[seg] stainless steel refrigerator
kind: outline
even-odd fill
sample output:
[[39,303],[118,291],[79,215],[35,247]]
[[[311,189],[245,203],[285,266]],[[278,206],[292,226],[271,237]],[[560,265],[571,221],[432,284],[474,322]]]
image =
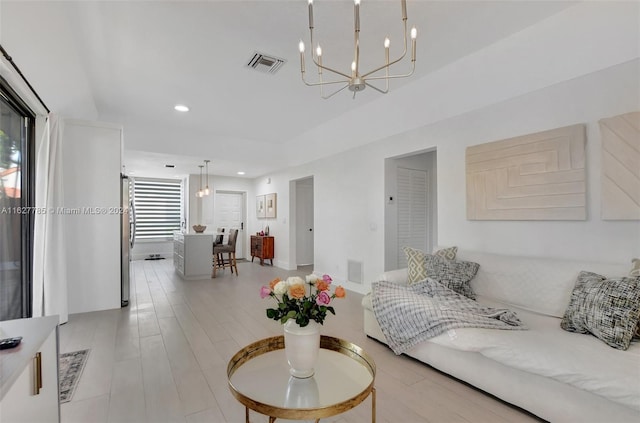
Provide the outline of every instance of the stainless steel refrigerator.
[[127,175],[121,175],[122,184],[121,185],[121,208],[122,212],[121,217],[121,307],[125,307],[129,305],[131,276],[131,258],[132,251],[135,241],[135,210],[132,193],[132,182]]

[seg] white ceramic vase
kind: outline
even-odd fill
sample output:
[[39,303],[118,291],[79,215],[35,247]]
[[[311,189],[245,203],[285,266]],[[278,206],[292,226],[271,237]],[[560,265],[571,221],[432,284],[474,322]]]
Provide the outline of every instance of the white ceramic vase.
[[285,354],[290,367],[290,374],[297,378],[308,378],[314,375],[314,370],[317,360],[320,347],[320,333],[319,324],[314,321],[310,321],[308,325],[304,327],[300,327],[293,319],[289,319],[284,325]]

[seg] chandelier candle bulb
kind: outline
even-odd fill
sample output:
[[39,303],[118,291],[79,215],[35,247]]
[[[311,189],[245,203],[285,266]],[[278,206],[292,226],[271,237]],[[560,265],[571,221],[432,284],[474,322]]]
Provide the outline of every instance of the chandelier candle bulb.
[[407,13],[406,0],[402,0],[401,2],[402,12],[402,20],[405,21],[407,20]]
[[317,58],[318,64],[318,73],[321,74],[322,74],[322,50],[319,44],[318,45],[316,51]]
[[[390,59],[390,49],[389,51],[390,44],[390,40],[387,36],[384,41],[385,53],[385,64],[388,65],[389,65]],[[386,67],[386,73],[388,76],[388,67]]]
[[299,45],[300,57],[301,69],[301,73],[304,74],[305,70],[304,54],[305,48],[304,44],[302,40],[300,40]]
[[412,54],[411,61],[414,62],[415,62],[416,58],[416,45],[417,31],[415,27],[414,26],[411,30],[412,48]]
[[308,2],[309,18],[309,28],[312,29],[314,28],[313,17],[313,0],[309,0]]
[[360,18],[359,14],[360,0],[354,0],[354,27],[356,32],[360,32]]

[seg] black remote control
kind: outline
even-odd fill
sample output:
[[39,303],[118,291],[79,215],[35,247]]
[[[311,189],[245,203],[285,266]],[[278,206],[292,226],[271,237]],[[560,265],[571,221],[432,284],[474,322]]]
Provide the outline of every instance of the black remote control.
[[0,350],[8,349],[17,347],[20,343],[22,339],[23,338],[19,336],[19,337],[8,338],[2,339],[0,341]]

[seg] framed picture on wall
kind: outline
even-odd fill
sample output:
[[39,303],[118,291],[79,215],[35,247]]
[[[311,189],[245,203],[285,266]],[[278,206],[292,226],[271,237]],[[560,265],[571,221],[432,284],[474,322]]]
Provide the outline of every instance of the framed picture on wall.
[[266,216],[265,201],[265,195],[261,195],[256,197],[256,214],[257,218],[265,218]]
[[265,196],[266,206],[265,204],[266,210],[266,218],[276,218],[277,206],[277,197],[276,193],[270,193],[272,194],[268,194]]

